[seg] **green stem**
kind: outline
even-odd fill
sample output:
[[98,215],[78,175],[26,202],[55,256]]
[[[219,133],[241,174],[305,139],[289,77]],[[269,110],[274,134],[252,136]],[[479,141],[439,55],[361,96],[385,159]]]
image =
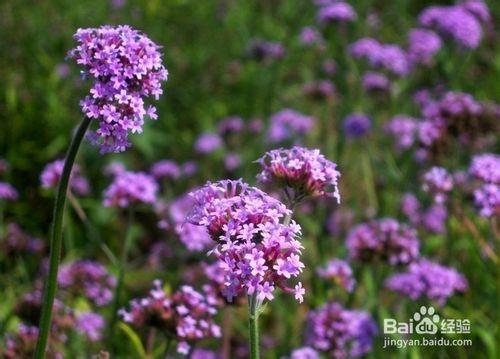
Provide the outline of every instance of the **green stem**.
[[62,244],[62,237],[63,217],[68,186],[71,172],[75,159],[76,155],[86,132],[92,119],[85,117],[80,124],[74,136],[68,149],[64,165],[55,200],[50,245],[50,254],[48,275],[45,281],[38,338],[34,358],[41,359],[45,357],[45,350],[50,330],[52,308],[57,287],[57,276]]
[[249,305],[249,332],[250,344],[249,342],[250,348],[250,359],[260,359],[259,335],[258,318],[259,314],[258,301],[255,292],[253,295],[248,297]]
[[119,263],[117,284],[114,295],[114,300],[112,308],[111,319],[109,327],[111,338],[115,323],[116,325],[118,311],[121,303],[120,300],[121,292],[123,291],[125,271],[127,264],[128,254],[132,245],[133,239],[131,228],[133,221],[134,216],[133,209],[129,207],[126,227],[125,240],[122,249]]

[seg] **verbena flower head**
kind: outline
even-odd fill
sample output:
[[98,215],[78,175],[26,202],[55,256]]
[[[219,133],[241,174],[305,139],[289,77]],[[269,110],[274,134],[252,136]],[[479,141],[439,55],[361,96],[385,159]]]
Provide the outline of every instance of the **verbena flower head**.
[[9,223],[3,237],[0,237],[0,251],[9,258],[9,256],[16,257],[23,254],[39,254],[43,253],[44,243],[42,240],[33,237],[24,232],[18,224],[14,223]]
[[179,166],[175,161],[171,160],[162,160],[157,162],[152,166],[150,171],[153,176],[157,179],[167,178],[170,179],[178,179],[181,175],[181,170]]
[[451,174],[444,168],[435,166],[430,169],[424,173],[423,178],[423,182],[422,187],[424,191],[429,193],[433,196],[435,203],[441,204],[445,202],[446,198],[446,194],[453,189],[453,178]]
[[488,24],[491,20],[491,15],[488,7],[486,3],[482,0],[467,0],[460,3],[460,6],[468,11],[472,14],[479,20],[483,23]]
[[448,212],[445,206],[436,202],[420,214],[420,223],[423,227],[423,228],[432,233],[441,234],[446,233],[446,221],[448,218]]
[[327,303],[322,306],[310,312],[307,319],[306,344],[332,358],[344,358],[359,357],[370,352],[372,348],[373,339],[377,332],[377,327],[375,323],[368,313],[363,311],[347,310],[337,303]]
[[417,64],[430,64],[435,54],[439,51],[442,46],[442,41],[440,37],[434,32],[430,30],[418,28],[410,30],[408,37],[408,43],[409,43],[407,52],[409,58],[412,63]]
[[411,147],[414,143],[416,139],[417,133],[417,128],[418,124],[416,119],[403,115],[397,115],[390,120],[385,126],[385,131],[393,137],[396,142],[397,149],[407,149]]
[[154,286],[144,298],[131,300],[129,310],[121,309],[119,313],[123,321],[132,325],[137,329],[144,330],[152,327],[164,332],[178,342],[177,350],[180,354],[187,355],[190,349],[190,343],[202,340],[221,336],[221,328],[213,321],[217,311],[215,304],[217,300],[211,294],[201,293],[188,286],[183,286],[171,295],[167,295],[163,289],[161,281],[155,280]]
[[474,190],[474,201],[479,210],[479,214],[484,217],[491,217],[500,216],[500,185],[487,183]]
[[167,80],[168,73],[163,65],[158,46],[142,33],[128,26],[103,26],[99,28],[79,29],[74,36],[79,45],[69,52],[69,57],[75,59],[76,63],[83,67],[83,76],[92,78],[94,82],[89,94],[80,103],[85,116],[99,121],[98,129],[91,133],[90,139],[101,148],[101,152],[121,152],[131,145],[128,139],[129,133],[141,133],[145,118],[157,119],[156,108],[150,105],[146,107],[144,100],[149,97],[153,97],[157,100],[162,93],[161,82]]
[[363,75],[362,80],[362,84],[363,88],[367,91],[371,91],[375,92],[376,91],[385,92],[391,90],[391,83],[388,77],[381,73],[369,71]]
[[422,259],[417,262],[412,263],[406,272],[396,274],[387,279],[385,284],[388,289],[398,292],[407,296],[412,300],[416,300],[425,297],[431,300],[434,300],[441,305],[444,305],[448,299],[456,292],[464,292],[467,288],[467,282],[465,278],[454,269],[443,266],[426,259]]
[[217,128],[218,132],[221,136],[225,136],[231,134],[236,134],[241,132],[244,130],[245,124],[242,118],[237,116],[232,116],[223,119],[218,123]]
[[352,56],[356,58],[365,58],[369,63],[372,66],[385,69],[399,76],[407,75],[412,68],[407,55],[403,49],[396,45],[392,44],[383,44],[372,38],[363,38],[358,40],[349,46],[349,51]]
[[415,230],[390,218],[375,220],[358,225],[351,230],[347,237],[347,245],[350,257],[357,260],[368,261],[376,259],[380,259],[387,262],[392,265],[401,264],[406,264],[416,259],[419,255],[419,241]]
[[320,359],[320,356],[318,352],[314,349],[310,347],[302,347],[292,351],[290,358],[291,359]]
[[292,213],[284,204],[260,190],[250,186],[240,180],[224,180],[214,183],[208,183],[199,190],[192,192],[195,203],[189,221],[194,224],[205,226],[212,237],[219,244],[214,252],[223,264],[226,279],[224,295],[230,301],[240,293],[251,295],[255,294],[260,302],[273,299],[275,289],[280,288],[286,292],[295,294],[295,298],[302,303],[304,290],[299,282],[293,290],[286,285],[286,280],[299,275],[305,266],[300,260],[302,246],[296,237],[300,235],[300,226],[293,220],[288,223],[279,223]]
[[258,181],[262,183],[275,183],[282,188],[288,187],[294,191],[293,197],[296,201],[307,196],[320,196],[335,197],[340,204],[340,194],[338,188],[338,181],[340,177],[340,173],[337,169],[337,165],[324,157],[318,149],[309,149],[296,146],[290,149],[277,149],[269,151],[257,161],[262,166],[262,170],[257,177]]
[[225,157],[224,158],[224,166],[226,170],[230,172],[234,171],[240,167],[242,162],[241,157],[236,153],[227,153]]
[[[57,160],[46,165],[40,176],[41,186],[46,189],[55,189],[58,185],[62,175],[64,164],[64,160]],[[86,178],[81,175],[80,167],[76,164],[73,167],[71,172],[70,183],[69,185],[71,189],[75,194],[84,196],[90,192],[90,187],[88,182]]]
[[312,117],[306,116],[296,111],[289,109],[284,109],[270,117],[270,125],[267,136],[268,140],[272,143],[277,143],[295,139],[296,137],[306,135],[312,128],[314,124],[314,121]]
[[419,16],[419,23],[424,26],[432,27],[438,30],[442,34],[451,38],[465,48],[476,48],[479,44],[482,38],[481,22],[470,12],[461,6],[456,5],[454,6],[432,6],[425,9],[422,12]]
[[155,181],[154,178],[143,172],[127,172],[129,171],[118,174],[111,184],[104,192],[104,197],[103,204],[106,206],[116,206],[124,208],[138,203],[153,204],[156,200],[158,185]]
[[6,173],[9,168],[9,164],[5,159],[1,158],[0,159],[0,175]]
[[87,337],[89,341],[94,342],[101,340],[103,332],[105,326],[105,322],[104,318],[100,315],[96,313],[90,312],[84,312],[77,315],[76,318],[75,329],[79,332],[83,334]]
[[[5,336],[5,347],[0,353],[4,359],[30,358],[34,355],[37,340],[39,331],[38,332],[38,327],[19,323],[17,333],[10,333]],[[50,345],[47,351],[48,355],[55,354]]]
[[194,145],[196,152],[203,154],[208,154],[213,152],[221,147],[223,143],[221,138],[217,134],[213,133],[204,133],[199,136]]
[[411,193],[405,193],[401,199],[400,208],[402,213],[408,218],[409,222],[415,225],[419,223],[420,219],[420,209],[421,205],[419,201],[415,195]]
[[351,5],[342,1],[326,4],[320,7],[317,14],[317,18],[318,22],[323,24],[327,23],[336,22],[349,22],[353,21],[357,19],[357,15],[355,11]]
[[62,265],[58,274],[58,284],[66,292],[76,295],[81,294],[98,306],[103,306],[109,303],[113,297],[113,289],[116,284],[116,278],[110,274],[104,266],[100,263],[88,260],[79,260]]
[[474,156],[471,164],[469,168],[469,174],[478,179],[487,183],[491,183],[500,184],[500,155],[489,153]]
[[369,117],[363,114],[359,113],[355,113],[347,116],[346,117],[343,122],[343,126],[344,134],[349,138],[357,138],[361,137],[370,131],[371,127],[371,121]]
[[13,186],[8,183],[4,182],[0,182],[0,200],[4,200],[13,201],[17,200],[18,196],[18,192],[17,191]]
[[333,280],[335,284],[339,285],[347,291],[352,292],[356,284],[356,281],[353,275],[353,272],[350,266],[346,261],[338,259],[333,259],[328,261],[326,265],[317,269],[317,273],[321,278]]
[[302,28],[300,33],[299,38],[301,42],[302,43],[306,45],[318,44],[322,44],[324,40],[323,39],[321,34],[316,28],[309,26],[307,27]]

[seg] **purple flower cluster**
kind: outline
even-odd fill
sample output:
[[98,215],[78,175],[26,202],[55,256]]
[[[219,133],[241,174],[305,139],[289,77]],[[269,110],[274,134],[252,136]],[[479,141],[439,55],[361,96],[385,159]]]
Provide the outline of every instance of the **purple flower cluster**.
[[139,203],[153,204],[156,200],[158,185],[152,176],[142,172],[131,172],[127,171],[117,174],[112,183],[104,192],[104,198],[103,202],[104,206],[117,206],[123,208]]
[[161,281],[156,280],[153,287],[145,298],[131,300],[129,310],[121,309],[119,313],[123,321],[143,330],[150,326],[155,327],[178,341],[177,351],[181,354],[188,355],[190,348],[189,342],[221,336],[221,329],[214,321],[214,317],[217,312],[216,305],[217,299],[210,294],[203,294],[188,286],[183,286],[171,295],[167,295],[163,289]]
[[484,217],[492,217],[500,215],[500,156],[495,154],[485,153],[474,157],[469,168],[469,174],[473,177],[479,180],[480,184],[474,191],[474,201],[479,210],[480,215]]
[[420,225],[426,230],[432,233],[443,234],[446,229],[445,225],[448,217],[448,212],[445,206],[441,204],[435,203],[425,210],[421,209],[421,205],[417,198],[412,193],[406,193],[401,200],[401,212],[407,217],[411,224],[416,225],[414,226]]
[[423,182],[422,187],[424,191],[429,193],[433,195],[433,199],[437,204],[441,204],[445,202],[446,198],[446,194],[452,190],[454,184],[452,175],[444,168],[435,166],[423,174]]
[[391,290],[401,293],[407,296],[412,300],[416,300],[422,297],[427,297],[428,299],[437,301],[440,305],[444,305],[449,297],[450,297],[456,292],[464,292],[467,288],[467,282],[465,278],[454,269],[443,266],[425,259],[422,259],[417,262],[412,263],[409,267],[407,272],[395,274],[386,280],[386,287]]
[[407,149],[411,147],[414,143],[416,139],[417,127],[417,120],[413,118],[403,115],[395,115],[385,126],[385,131],[389,134],[395,138],[397,149]]
[[166,159],[157,162],[152,166],[150,172],[156,179],[160,179],[165,178],[174,180],[179,178],[181,175],[181,169],[175,161]]
[[[41,186],[46,189],[53,189],[57,188],[57,187],[62,175],[64,164],[64,160],[57,160],[46,165],[40,176]],[[69,187],[75,194],[83,196],[89,194],[90,190],[89,184],[86,178],[81,175],[80,167],[76,163],[72,169]]]
[[86,260],[78,260],[61,266],[58,275],[58,284],[67,292],[75,294],[82,294],[97,306],[103,306],[109,303],[113,297],[113,289],[116,284],[116,280],[114,276],[110,275],[104,266],[97,262]]
[[289,109],[284,109],[271,116],[270,121],[270,125],[267,136],[268,140],[272,143],[277,143],[294,139],[296,137],[306,135],[312,128],[314,124],[314,120],[312,117],[306,116],[296,111]]
[[18,193],[16,189],[11,185],[8,183],[4,182],[0,182],[0,200],[4,200],[13,201],[17,199],[18,197]]
[[306,45],[319,44],[323,44],[324,41],[321,34],[316,28],[312,27],[303,27],[301,31],[299,36],[300,42]]
[[44,242],[37,238],[32,237],[23,231],[18,224],[14,223],[8,223],[6,232],[3,237],[0,237],[0,250],[2,254],[8,257],[11,256],[15,257],[16,254],[21,254],[25,253],[30,254],[38,254],[42,253],[44,246]]
[[362,38],[349,46],[349,51],[352,56],[356,58],[364,58],[369,62],[371,66],[383,68],[399,76],[407,75],[410,71],[411,65],[404,50],[398,46],[393,44],[383,44],[372,38]]
[[[436,29],[442,34],[451,38],[465,48],[476,48],[479,44],[483,35],[481,24],[482,19],[476,15],[478,15],[474,8],[472,2],[466,2],[470,4],[465,6],[461,4],[449,6],[432,6],[423,10],[419,17],[419,23],[424,26],[432,27]],[[481,3],[478,1],[474,1],[474,3]],[[488,13],[487,8],[483,9]],[[483,3],[484,7],[487,6]]]
[[89,94],[81,102],[81,106],[84,113],[88,118],[99,120],[99,128],[90,135],[91,140],[101,147],[101,152],[121,152],[131,145],[128,139],[129,133],[141,133],[145,117],[156,119],[156,108],[152,106],[145,107],[144,98],[152,96],[157,100],[162,93],[161,82],[167,80],[168,74],[162,63],[159,47],[146,36],[128,26],[105,26],[98,28],[79,29],[74,36],[79,45],[69,52],[69,56],[84,68],[84,77],[93,77],[94,83]]
[[317,15],[317,21],[322,24],[336,22],[349,22],[353,21],[357,19],[357,15],[355,11],[351,5],[343,1],[334,1],[320,6]]
[[[18,331],[14,334],[7,334],[5,340],[5,349],[0,351],[3,358],[8,359],[28,358],[32,357],[34,353],[38,336],[38,327],[20,323],[18,326]],[[47,351],[47,356],[51,357],[52,355],[56,356],[61,354],[54,352],[50,345]]]
[[[290,149],[277,149],[269,151],[257,161],[262,166],[262,170],[257,177],[258,181],[262,183],[276,183],[282,188],[287,188],[286,192],[291,200],[298,201],[307,196],[331,196],[336,198],[338,203],[340,203],[340,195],[338,187],[338,181],[340,177],[340,173],[337,169],[337,165],[324,157],[318,149],[310,149],[296,146]],[[293,190],[293,195],[288,192],[288,188]]]
[[414,64],[422,64],[429,65],[431,62],[434,56],[442,47],[442,40],[436,33],[430,30],[418,28],[414,28],[408,34],[408,46],[407,53],[410,61]]
[[240,180],[225,180],[214,183],[208,183],[200,189],[191,193],[196,203],[188,220],[194,224],[205,226],[211,236],[218,244],[214,252],[223,264],[226,279],[224,294],[228,301],[243,292],[249,295],[255,295],[260,302],[273,299],[276,287],[282,288],[285,292],[294,293],[296,299],[302,302],[304,291],[300,282],[293,289],[286,286],[286,280],[296,277],[302,272],[304,265],[300,260],[302,245],[296,238],[300,233],[300,227],[294,220],[290,221],[291,212],[285,205],[258,189],[250,186]]
[[359,357],[370,352],[372,348],[373,339],[378,330],[376,324],[367,312],[345,309],[338,303],[327,303],[317,309],[310,312],[307,319],[306,344],[332,358],[338,358]]
[[302,88],[305,95],[313,99],[321,100],[331,98],[335,93],[335,86],[331,81],[327,80],[319,80],[315,81],[305,84]]
[[186,219],[195,202],[192,197],[186,194],[179,197],[172,202],[169,207],[170,218],[173,222],[173,228],[181,243],[190,251],[201,251],[214,244],[206,229],[206,228],[191,223],[187,223]]
[[278,60],[284,57],[285,53],[285,49],[282,44],[278,42],[274,42],[266,41],[259,39],[253,39],[250,43],[247,49],[248,56],[258,61],[264,62],[268,62],[274,60]]
[[320,359],[320,355],[317,351],[310,347],[302,347],[292,351],[290,358],[291,359]]
[[239,133],[243,131],[245,126],[243,119],[240,117],[235,116],[231,116],[223,119],[218,123],[217,127],[218,133],[222,136],[226,136],[231,134],[235,134]]
[[363,75],[362,80],[362,85],[365,90],[369,92],[386,92],[390,91],[391,87],[391,83],[387,76],[381,73],[369,71]]
[[345,117],[343,123],[343,127],[344,133],[347,138],[355,139],[361,137],[369,132],[371,128],[371,121],[369,117],[364,114],[360,113],[354,113]]
[[83,334],[92,342],[98,341],[102,338],[103,330],[105,326],[105,322],[104,318],[100,315],[96,313],[90,312],[84,312],[77,315],[75,325],[76,330]]
[[318,268],[317,272],[320,277],[326,279],[332,279],[335,283],[335,284],[339,285],[347,291],[352,292],[356,284],[356,281],[353,275],[353,272],[350,266],[346,261],[338,259],[333,259],[327,262],[326,266]]
[[221,137],[214,133],[208,133],[208,132],[200,135],[195,142],[194,147],[196,152],[200,154],[209,154],[222,147],[223,143]]
[[363,261],[368,261],[376,259],[380,259],[386,261],[391,265],[404,264],[410,263],[419,256],[419,241],[415,230],[390,218],[385,218],[357,225],[348,233],[347,240],[347,246],[351,258]]

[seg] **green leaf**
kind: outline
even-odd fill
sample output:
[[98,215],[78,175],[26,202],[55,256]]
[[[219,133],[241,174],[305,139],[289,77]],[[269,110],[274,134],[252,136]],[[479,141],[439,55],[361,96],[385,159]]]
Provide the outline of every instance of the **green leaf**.
[[119,323],[118,325],[121,330],[125,333],[130,340],[136,352],[140,358],[144,358],[146,357],[146,353],[141,341],[139,337],[136,333],[131,327],[124,323]]

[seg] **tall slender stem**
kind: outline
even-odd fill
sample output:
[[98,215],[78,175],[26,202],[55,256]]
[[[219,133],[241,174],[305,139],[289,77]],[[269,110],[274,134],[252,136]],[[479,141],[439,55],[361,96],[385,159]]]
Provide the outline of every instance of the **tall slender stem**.
[[50,330],[52,311],[53,304],[57,287],[57,276],[62,244],[62,239],[63,217],[68,186],[71,173],[77,153],[86,132],[92,119],[85,117],[80,124],[74,136],[68,149],[64,165],[55,200],[51,233],[49,267],[48,275],[45,281],[38,338],[35,353],[35,359],[41,359],[45,357],[45,351]]
[[249,306],[249,328],[250,350],[250,359],[260,359],[259,333],[258,320],[259,313],[258,302],[256,295],[256,293],[252,294],[254,295],[248,296]]

